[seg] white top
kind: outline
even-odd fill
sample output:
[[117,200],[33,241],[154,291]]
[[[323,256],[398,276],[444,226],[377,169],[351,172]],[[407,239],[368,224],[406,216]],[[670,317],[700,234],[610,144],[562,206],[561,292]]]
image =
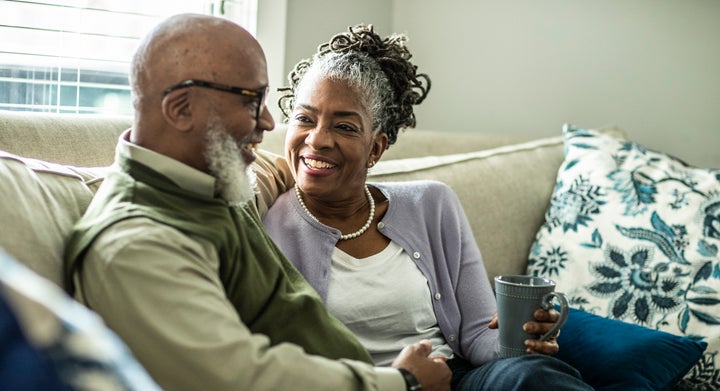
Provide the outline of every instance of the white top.
[[360,341],[368,349],[376,365],[389,365],[404,347],[424,339],[429,339],[433,344],[433,355],[452,356],[452,351],[443,338],[433,310],[430,291],[426,279],[409,255],[396,242],[392,242],[380,253],[361,259],[355,258],[335,247],[332,257],[332,270],[328,290],[327,305],[330,311],[334,315],[354,332]]

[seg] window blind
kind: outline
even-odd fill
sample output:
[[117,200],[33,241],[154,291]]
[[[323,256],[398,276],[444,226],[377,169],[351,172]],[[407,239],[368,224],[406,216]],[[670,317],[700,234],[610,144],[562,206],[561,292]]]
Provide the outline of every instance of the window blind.
[[0,95],[0,110],[48,111],[62,113],[98,113],[128,115],[132,113],[127,75],[130,60],[139,40],[161,20],[173,14],[185,12],[210,13],[230,18],[245,26],[254,28],[257,1],[151,0],[65,0],[31,1],[0,0]]

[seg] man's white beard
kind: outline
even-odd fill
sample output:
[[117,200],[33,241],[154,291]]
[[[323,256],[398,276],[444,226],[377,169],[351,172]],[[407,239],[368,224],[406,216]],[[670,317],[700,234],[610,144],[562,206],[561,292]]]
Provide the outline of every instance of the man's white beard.
[[226,131],[223,126],[214,120],[208,127],[206,135],[206,144],[205,157],[210,173],[217,179],[217,188],[222,198],[232,205],[237,205],[254,200],[254,191],[256,180],[256,175],[251,166],[245,163],[242,157],[239,145]]

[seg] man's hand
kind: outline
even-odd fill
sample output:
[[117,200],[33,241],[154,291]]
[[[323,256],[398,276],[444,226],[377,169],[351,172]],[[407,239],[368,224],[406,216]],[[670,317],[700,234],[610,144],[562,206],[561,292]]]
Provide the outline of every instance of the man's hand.
[[[553,309],[547,310],[539,309],[533,314],[537,322],[528,322],[523,325],[523,330],[527,333],[541,335],[546,333],[552,328],[559,318],[559,313]],[[545,341],[540,341],[536,339],[529,339],[524,342],[528,353],[535,354],[555,355],[559,352],[559,346],[556,339],[559,334],[550,337]],[[489,328],[494,329],[498,328],[497,312],[493,317],[488,325]]]
[[452,374],[449,368],[445,362],[445,357],[428,357],[432,349],[431,343],[426,339],[421,342],[405,347],[391,365],[393,368],[403,368],[409,371],[415,376],[422,386],[423,391],[449,391]]

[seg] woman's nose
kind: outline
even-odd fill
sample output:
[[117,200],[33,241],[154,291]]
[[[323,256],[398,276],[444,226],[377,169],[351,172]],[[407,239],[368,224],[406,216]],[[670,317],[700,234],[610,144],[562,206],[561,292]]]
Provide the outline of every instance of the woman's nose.
[[332,145],[332,136],[330,131],[329,131],[323,126],[318,125],[311,129],[308,133],[305,138],[305,144],[311,146],[316,149],[326,148]]

